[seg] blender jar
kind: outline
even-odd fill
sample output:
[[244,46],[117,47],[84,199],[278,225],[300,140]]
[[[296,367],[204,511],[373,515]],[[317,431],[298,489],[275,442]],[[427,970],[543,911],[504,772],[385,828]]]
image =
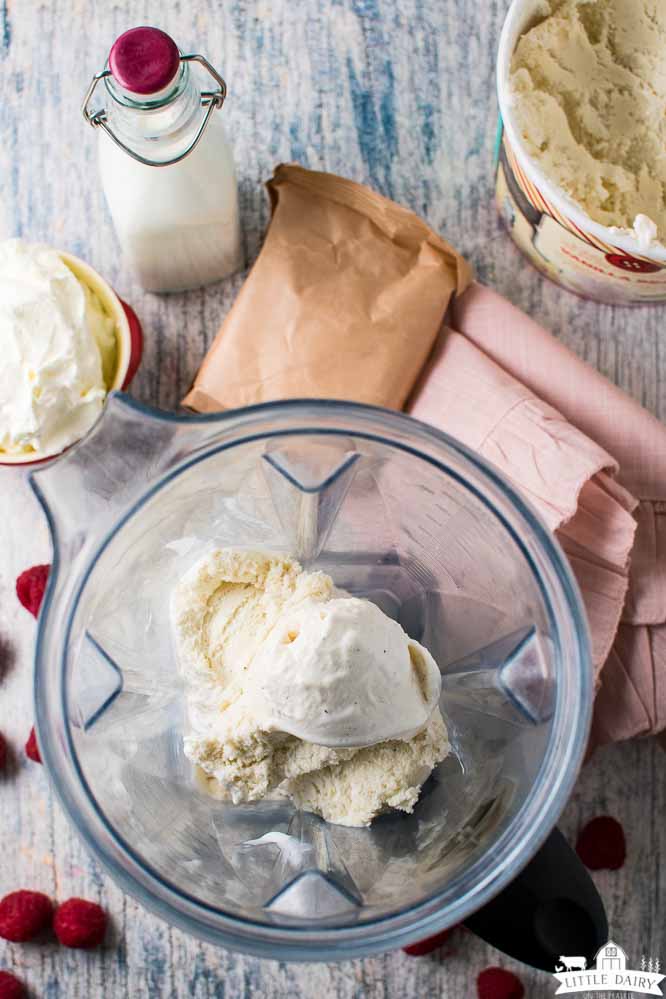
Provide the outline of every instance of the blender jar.
[[[340,402],[293,401],[198,418],[159,413],[117,394],[87,440],[30,478],[49,520],[53,544],[53,567],[40,621],[36,655],[36,715],[42,755],[69,816],[93,852],[122,886],[165,919],[208,940],[266,957],[323,961],[390,949],[465,920],[514,880],[549,834],[571,790],[585,746],[592,701],[592,679],[586,625],[577,589],[558,545],[530,507],[491,466],[442,433],[401,414]],[[389,814],[362,829],[333,826],[282,801],[234,805],[211,798],[196,783],[182,748],[185,707],[170,634],[169,607],[171,589],[191,564],[213,545],[269,549],[294,555],[306,566],[321,568],[350,593],[370,598],[431,650],[443,673],[442,709],[454,750],[427,781],[413,815]],[[533,961],[547,967],[551,950],[546,946]]]

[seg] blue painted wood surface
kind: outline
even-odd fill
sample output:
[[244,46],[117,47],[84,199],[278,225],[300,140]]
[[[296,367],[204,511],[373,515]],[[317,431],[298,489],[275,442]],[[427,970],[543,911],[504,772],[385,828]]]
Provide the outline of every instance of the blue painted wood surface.
[[[481,277],[529,312],[663,419],[666,415],[664,356],[661,309],[622,310],[586,303],[546,282],[523,261],[500,227],[493,205],[492,155],[495,133],[494,58],[506,0],[298,0],[196,0],[1,0],[0,5],[0,222],[7,233],[46,241],[80,255],[94,265],[139,312],[147,332],[144,362],[131,391],[140,399],[173,408],[188,387],[212,337],[238,291],[243,275],[205,291],[162,297],[144,294],[122,263],[97,179],[95,138],[80,116],[79,106],[91,74],[101,68],[114,36],[133,24],[154,23],[171,33],[183,50],[202,51],[225,75],[231,92],[224,113],[238,164],[247,263],[255,258],[269,213],[262,185],[277,162],[290,159],[365,181],[418,212],[471,259]],[[499,963],[519,969],[530,999],[550,999],[556,989],[547,975],[520,969],[462,931],[429,959],[413,960],[399,953],[334,965],[290,965],[247,958],[204,945],[152,917],[122,893],[86,854],[54,801],[45,774],[18,754],[10,779],[0,780],[0,893],[29,884],[61,898],[76,894],[100,900],[112,914],[113,932],[105,950],[89,954],[44,946],[21,947],[0,942],[0,966],[14,968],[30,985],[33,996],[54,999],[140,999],[144,997],[402,999],[473,997],[475,976],[486,965]],[[624,870],[595,876],[608,904],[612,933],[633,959],[651,952],[666,959],[664,866],[666,856],[664,755],[651,742],[604,749],[586,769],[561,824],[572,838],[582,821],[603,811],[618,815],[628,832],[629,858]],[[0,472],[0,634],[7,663],[0,684],[0,729],[20,748],[32,721],[30,663],[34,621],[15,604],[14,577],[24,566],[49,559],[46,528],[20,473]]]

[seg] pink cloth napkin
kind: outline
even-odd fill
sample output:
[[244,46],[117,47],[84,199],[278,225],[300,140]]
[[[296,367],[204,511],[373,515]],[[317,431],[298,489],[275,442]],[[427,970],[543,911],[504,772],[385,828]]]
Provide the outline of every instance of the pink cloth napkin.
[[408,406],[411,414],[452,434],[493,462],[528,496],[563,545],[581,589],[590,624],[594,667],[598,684],[592,735],[594,745],[666,730],[666,426],[498,294],[475,283],[453,305],[450,328],[445,329]]

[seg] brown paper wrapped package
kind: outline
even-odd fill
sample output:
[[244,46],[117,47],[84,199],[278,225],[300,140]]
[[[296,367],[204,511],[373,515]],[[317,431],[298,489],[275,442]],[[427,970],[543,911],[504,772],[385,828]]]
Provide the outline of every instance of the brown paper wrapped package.
[[463,258],[414,214],[353,181],[291,165],[280,165],[268,185],[273,214],[263,247],[236,301],[218,333],[183,405],[203,413],[292,397],[324,397],[401,408],[431,350],[453,292],[461,293],[471,280],[471,272]]

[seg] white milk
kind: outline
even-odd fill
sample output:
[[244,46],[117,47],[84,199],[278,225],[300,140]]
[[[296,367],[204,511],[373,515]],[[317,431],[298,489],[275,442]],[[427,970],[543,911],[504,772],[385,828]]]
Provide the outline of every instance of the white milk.
[[181,291],[218,281],[238,269],[242,263],[236,178],[231,150],[221,122],[214,113],[201,141],[185,159],[169,167],[150,167],[133,160],[99,129],[99,166],[105,195],[123,251],[143,287],[149,291]]
[[[238,269],[242,262],[236,178],[232,154],[218,110],[214,109],[199,142],[181,161],[167,166],[144,165],[118,145],[102,127],[98,127],[99,167],[103,188],[122,249],[145,290],[156,292],[181,291],[218,281]],[[128,91],[109,75],[99,88],[106,105],[105,122],[120,142],[133,152],[153,162],[164,162],[184,153],[191,145],[206,113],[199,87],[203,80],[183,61],[177,76],[163,91],[145,96]]]

